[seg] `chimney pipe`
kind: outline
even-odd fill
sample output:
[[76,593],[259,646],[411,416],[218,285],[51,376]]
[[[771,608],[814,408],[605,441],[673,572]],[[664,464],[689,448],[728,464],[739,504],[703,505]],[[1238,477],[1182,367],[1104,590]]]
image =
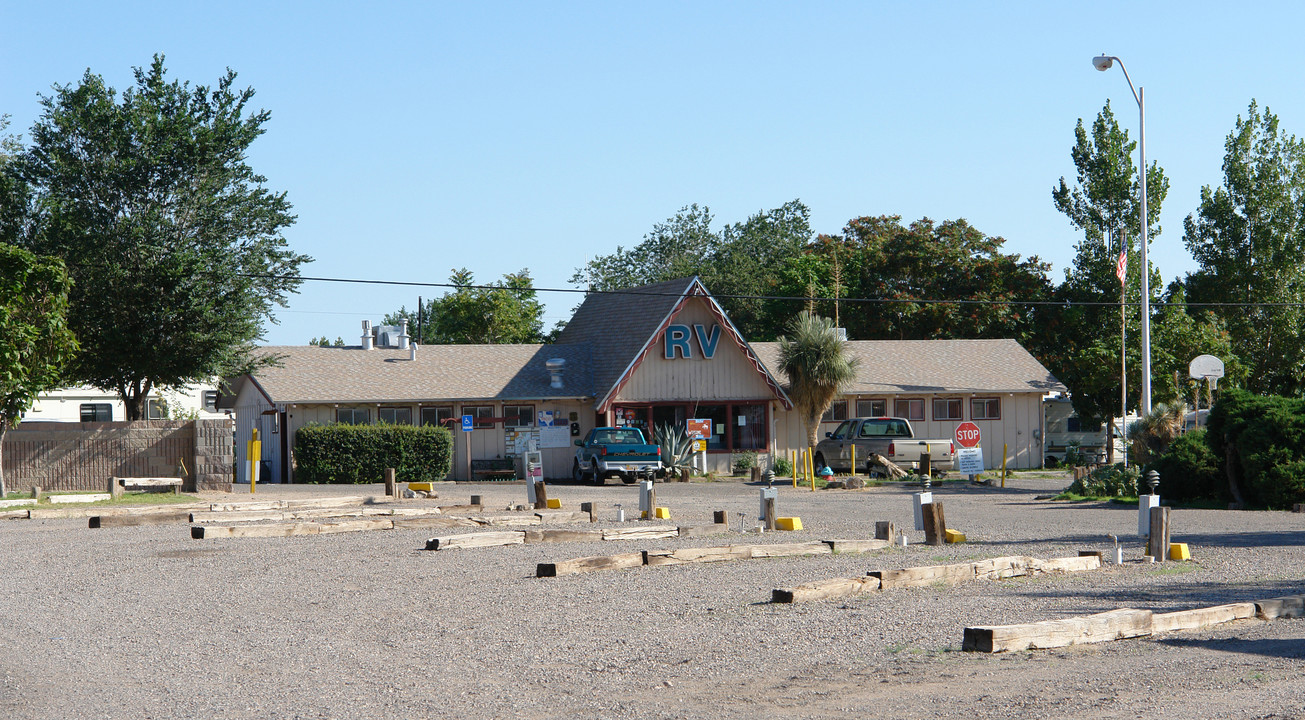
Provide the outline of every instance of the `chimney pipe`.
[[370,350],[373,348],[374,338],[372,333],[370,320],[362,320],[362,326],[361,345],[363,350]]
[[546,361],[545,365],[550,377],[550,387],[554,389],[561,389],[563,386],[563,380],[564,368],[566,361],[562,358],[553,358]]
[[410,337],[408,333],[408,323],[406,319],[401,322],[401,329],[398,338],[398,349],[408,349]]

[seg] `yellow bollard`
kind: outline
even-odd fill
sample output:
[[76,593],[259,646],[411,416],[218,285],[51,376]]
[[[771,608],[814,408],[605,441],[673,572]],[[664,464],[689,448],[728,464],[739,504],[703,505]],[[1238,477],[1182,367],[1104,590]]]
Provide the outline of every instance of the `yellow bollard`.
[[247,444],[247,461],[249,464],[248,470],[250,483],[250,490],[251,494],[255,494],[258,474],[260,466],[261,456],[261,443],[258,428],[253,428],[251,435],[251,439]]
[[815,472],[813,448],[808,448],[807,465],[808,475],[810,479],[810,488],[813,493],[816,489],[815,482]]
[[1003,444],[1003,453],[1002,474],[1001,487],[1005,488],[1005,480],[1007,476],[1007,456],[1008,448],[1007,444]]
[[850,475],[854,476],[857,474],[856,451],[856,447],[854,442],[851,447],[851,465],[849,473]]
[[797,450],[790,450],[790,464],[793,488],[796,489],[798,480],[797,454]]

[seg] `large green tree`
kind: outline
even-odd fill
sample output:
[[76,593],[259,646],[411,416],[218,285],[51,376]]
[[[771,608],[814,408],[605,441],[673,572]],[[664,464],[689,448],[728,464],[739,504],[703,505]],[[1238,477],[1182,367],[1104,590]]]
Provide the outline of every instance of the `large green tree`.
[[425,302],[421,315],[403,308],[384,317],[383,322],[395,325],[407,320],[411,336],[422,344],[492,344],[535,343],[543,341],[543,305],[539,301],[528,270],[507,274],[502,280],[486,285],[477,285],[471,271],[464,268],[453,271],[448,281],[455,287],[443,296]]
[[41,98],[43,113],[31,129],[31,143],[15,166],[32,191],[25,208],[26,230],[18,242],[38,253],[64,258],[73,277],[70,324],[84,346],[71,368],[71,379],[119,394],[130,419],[140,419],[153,388],[183,386],[250,367],[252,343],[262,335],[262,324],[300,283],[299,267],[311,258],[291,251],[281,232],[295,220],[285,194],[271,191],[247,162],[250,145],[264,132],[270,113],[248,108],[255,91],[235,88],[235,73],[229,70],[214,87],[167,80],[163,57],[156,56],[148,68],[135,68],[135,84],[120,94],[88,70],[77,85],[56,85],[52,94]]
[[832,320],[803,310],[791,320],[787,327],[787,333],[779,338],[779,368],[789,380],[788,393],[807,430],[808,447],[815,447],[821,417],[835,399],[855,378],[858,360],[848,354]]
[[1231,303],[1211,310],[1225,322],[1233,342],[1247,367],[1246,388],[1258,393],[1298,396],[1305,392],[1305,265],[1305,143],[1280,129],[1278,118],[1266,108],[1262,114],[1253,100],[1244,119],[1240,115],[1226,141],[1222,186],[1202,188],[1199,209],[1185,220],[1185,242],[1200,268],[1186,278],[1190,303]]
[[655,225],[639,244],[629,249],[620,246],[613,254],[597,257],[576,271],[570,282],[600,290],[615,290],[695,275],[701,278],[745,337],[756,340],[774,339],[778,327],[797,310],[787,304],[762,298],[774,294],[781,284],[781,270],[790,259],[800,254],[812,238],[809,209],[796,199],[774,209],[759,212],[742,221],[730,224],[718,231],[712,230],[713,216],[707,207],[695,204],[684,207],[675,216]]
[[1016,337],[1025,342],[1041,326],[1038,307],[1025,301],[1049,299],[1051,288],[1047,275],[1050,267],[1035,256],[1027,259],[1002,252],[1003,238],[986,235],[963,220],[937,222],[924,218],[903,226],[900,216],[859,217],[848,222],[841,235],[822,235],[802,253],[789,256],[781,266],[779,294],[791,297],[849,298],[870,299],[874,302],[814,301],[815,310],[832,315],[853,339],[904,339]]
[[[62,370],[77,348],[76,339],[67,327],[70,279],[62,262],[55,258],[41,257],[0,241],[0,499],[6,494],[3,467],[3,438],[9,428],[17,424],[39,394],[59,387],[63,382]],[[0,224],[0,233],[7,232],[7,227]]]
[[[1052,192],[1053,203],[1084,236],[1075,246],[1076,255],[1054,297],[1064,303],[1048,323],[1056,329],[1055,337],[1039,344],[1034,353],[1070,388],[1076,412],[1087,421],[1117,417],[1120,408],[1121,284],[1116,275],[1116,262],[1121,249],[1127,252],[1127,328],[1130,339],[1139,338],[1140,317],[1132,304],[1140,301],[1140,272],[1136,239],[1140,236],[1140,191],[1136,166],[1130,156],[1137,146],[1120,126],[1107,102],[1088,131],[1081,118],[1077,123],[1071,156],[1076,170],[1076,183],[1072,186],[1063,176]],[[1154,239],[1162,231],[1157,221],[1170,184],[1161,169],[1154,161],[1147,169],[1148,211],[1148,237]],[[1140,355],[1133,346],[1128,351],[1130,407],[1135,405],[1140,389]],[[1152,272],[1149,283],[1153,289],[1160,287],[1160,274]],[[1165,371],[1157,366],[1152,374]]]

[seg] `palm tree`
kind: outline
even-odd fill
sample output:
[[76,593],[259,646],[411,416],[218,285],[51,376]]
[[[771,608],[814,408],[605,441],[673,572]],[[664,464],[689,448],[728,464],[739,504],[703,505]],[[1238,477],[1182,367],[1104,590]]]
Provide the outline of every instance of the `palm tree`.
[[790,334],[779,338],[779,368],[787,376],[789,383],[789,395],[805,424],[807,430],[808,448],[817,444],[817,433],[821,417],[845,386],[854,379],[858,361],[845,352],[844,344],[830,319],[819,316],[810,311],[802,311],[790,323],[788,329]]

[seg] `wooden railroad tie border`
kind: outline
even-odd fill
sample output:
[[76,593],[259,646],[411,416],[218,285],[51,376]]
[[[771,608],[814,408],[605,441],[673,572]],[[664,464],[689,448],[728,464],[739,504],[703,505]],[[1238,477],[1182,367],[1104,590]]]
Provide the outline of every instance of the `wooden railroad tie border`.
[[[1100,559],[1095,556],[1058,558],[1046,561],[1027,556],[1005,556],[976,562],[871,571],[864,577],[845,578],[817,581],[790,588],[779,588],[772,591],[772,603],[805,602],[868,593],[883,589],[922,587],[936,584],[955,585],[974,580],[994,580],[1021,576],[1084,571],[1100,568]],[[887,541],[860,541],[882,543],[886,546]]]
[[[890,544],[886,541],[868,540],[830,540],[796,543],[718,546],[714,547],[682,548],[674,550],[648,550],[611,556],[592,556],[551,563],[538,563],[536,577],[553,577],[578,573],[643,566],[651,567],[781,557],[827,555],[836,552],[867,552],[885,548]],[[637,554],[641,560],[637,563],[632,563],[629,556]]]
[[966,627],[963,636],[963,650],[989,653],[1062,647],[1137,637],[1145,637],[1168,632],[1204,629],[1240,620],[1254,619],[1267,620],[1305,617],[1305,595],[1294,595],[1246,603],[1237,603],[1166,613],[1154,613],[1149,610],[1121,609],[1093,615],[1015,625]]

